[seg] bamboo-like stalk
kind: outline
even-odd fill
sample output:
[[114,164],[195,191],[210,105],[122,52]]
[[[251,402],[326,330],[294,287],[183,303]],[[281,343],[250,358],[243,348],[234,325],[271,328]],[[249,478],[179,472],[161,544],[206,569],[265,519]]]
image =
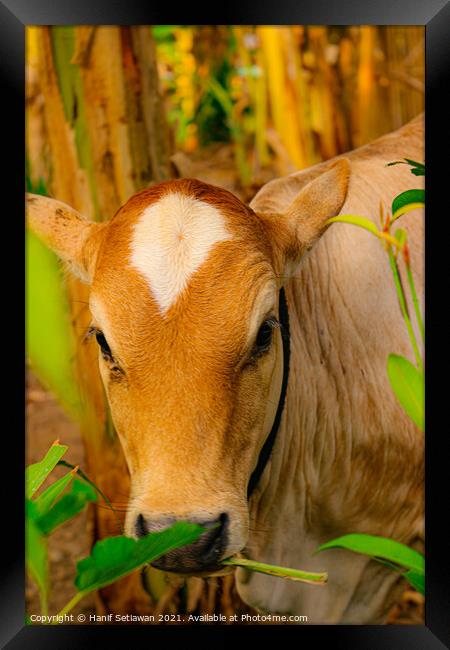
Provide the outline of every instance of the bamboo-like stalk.
[[316,120],[316,129],[320,134],[320,146],[323,159],[327,159],[337,154],[335,121],[334,112],[335,108],[333,94],[331,86],[332,82],[332,75],[326,59],[326,53],[328,45],[327,36],[327,28],[322,26],[315,26],[308,29],[311,49],[314,59],[313,83],[315,104],[314,111],[317,115]]
[[44,110],[44,105],[40,86],[39,73],[39,28],[29,26],[26,31],[26,104],[25,123],[27,147],[26,151],[28,170],[28,174],[35,184],[42,181],[47,185],[50,171],[48,158],[46,154],[46,148],[47,134],[45,129]]
[[[273,125],[282,143],[286,148],[286,130],[289,126],[286,116],[284,73],[284,66],[280,41],[279,36],[279,28],[272,26],[262,26],[258,28],[258,32],[264,57],[270,108]],[[283,173],[287,173],[293,169],[285,166]]]
[[359,53],[359,59],[357,75],[357,97],[355,118],[358,124],[357,135],[355,138],[355,145],[359,146],[369,141],[373,136],[376,131],[376,113],[374,109],[376,105],[376,94],[375,75],[373,55],[375,44],[375,29],[371,26],[362,26],[360,30]]

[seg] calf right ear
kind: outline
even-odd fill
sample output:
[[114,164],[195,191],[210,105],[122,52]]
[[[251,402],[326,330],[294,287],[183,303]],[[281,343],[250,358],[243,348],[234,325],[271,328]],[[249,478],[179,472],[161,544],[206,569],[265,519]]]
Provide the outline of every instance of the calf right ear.
[[88,283],[92,280],[101,234],[104,230],[104,224],[95,223],[86,219],[78,212],[66,204],[48,197],[27,193],[26,198],[27,223],[31,230],[68,265],[70,270],[82,280]]
[[340,158],[335,161],[324,171],[304,186],[284,213],[258,214],[265,224],[271,239],[274,243],[274,249],[278,262],[277,266],[285,277],[292,275],[306,252],[311,249],[328,227],[327,221],[340,213],[346,199],[349,183],[351,168],[349,160],[345,158]]

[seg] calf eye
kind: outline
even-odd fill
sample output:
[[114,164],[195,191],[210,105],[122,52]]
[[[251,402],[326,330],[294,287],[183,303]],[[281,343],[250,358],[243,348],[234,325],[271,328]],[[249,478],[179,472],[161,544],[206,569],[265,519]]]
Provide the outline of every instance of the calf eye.
[[97,342],[99,345],[101,349],[103,356],[107,358],[112,359],[112,355],[111,350],[105,338],[103,333],[99,331],[98,330],[95,334]]
[[273,330],[277,323],[276,318],[270,318],[261,325],[256,338],[255,347],[254,351],[256,354],[261,353],[267,351],[270,347],[272,342],[273,334]]

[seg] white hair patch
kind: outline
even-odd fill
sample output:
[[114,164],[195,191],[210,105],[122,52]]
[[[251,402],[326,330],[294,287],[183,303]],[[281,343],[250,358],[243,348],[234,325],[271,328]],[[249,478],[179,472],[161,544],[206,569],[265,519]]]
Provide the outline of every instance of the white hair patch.
[[174,304],[180,294],[187,286],[191,277],[201,266],[215,244],[231,238],[231,234],[227,231],[222,213],[210,204],[181,193],[174,192],[165,196],[144,210],[135,226],[131,246],[131,265],[146,278],[153,296],[163,314]]

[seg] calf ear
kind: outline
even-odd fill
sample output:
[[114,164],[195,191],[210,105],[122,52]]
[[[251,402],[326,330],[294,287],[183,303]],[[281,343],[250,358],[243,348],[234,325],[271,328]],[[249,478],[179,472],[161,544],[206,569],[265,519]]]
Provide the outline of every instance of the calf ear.
[[78,212],[66,204],[51,198],[27,193],[26,199],[27,223],[31,230],[68,265],[72,272],[85,282],[90,283],[92,279],[99,242],[99,237],[103,229],[104,224],[97,224],[86,219]]
[[269,231],[269,236],[274,245],[277,260],[283,275],[292,275],[304,254],[311,249],[328,227],[325,222],[330,218],[339,214],[346,199],[351,169],[349,160],[341,157],[319,176],[305,185],[284,213],[280,214],[259,214]]

